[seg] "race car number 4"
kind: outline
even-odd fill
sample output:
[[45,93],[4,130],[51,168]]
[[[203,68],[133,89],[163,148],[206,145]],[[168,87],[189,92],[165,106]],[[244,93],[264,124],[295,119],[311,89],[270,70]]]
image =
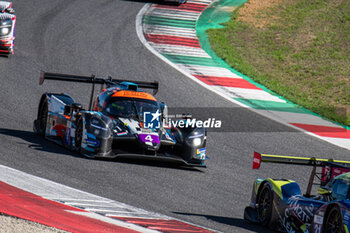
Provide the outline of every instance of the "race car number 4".
[[147,135],[145,138],[145,140],[152,142],[153,140],[151,136],[152,135]]

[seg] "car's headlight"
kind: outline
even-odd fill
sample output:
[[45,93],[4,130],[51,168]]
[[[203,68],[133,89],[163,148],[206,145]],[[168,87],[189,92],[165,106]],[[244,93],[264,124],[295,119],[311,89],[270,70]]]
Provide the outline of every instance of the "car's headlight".
[[90,122],[90,128],[95,135],[99,135],[102,136],[109,132],[109,130],[108,125],[107,125],[101,120],[94,117],[93,117]]
[[5,20],[1,20],[0,23],[0,35],[3,36],[7,35],[11,32],[12,24],[12,20],[8,19],[3,19]]
[[2,29],[1,27],[0,34],[3,36],[8,35],[10,32],[10,27],[3,27]]
[[201,146],[204,143],[205,139],[205,129],[203,128],[197,128],[189,134],[188,135],[186,139],[186,142],[189,146],[194,147],[196,148]]
[[192,142],[193,146],[197,147],[201,145],[202,143],[202,138],[200,138],[196,137],[198,138],[193,138]]

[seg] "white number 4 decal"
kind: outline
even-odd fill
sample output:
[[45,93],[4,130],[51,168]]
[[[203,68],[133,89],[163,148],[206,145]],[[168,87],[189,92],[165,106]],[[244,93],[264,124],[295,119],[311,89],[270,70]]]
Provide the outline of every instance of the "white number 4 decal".
[[152,135],[147,135],[145,138],[145,140],[152,142],[153,140],[151,136]]

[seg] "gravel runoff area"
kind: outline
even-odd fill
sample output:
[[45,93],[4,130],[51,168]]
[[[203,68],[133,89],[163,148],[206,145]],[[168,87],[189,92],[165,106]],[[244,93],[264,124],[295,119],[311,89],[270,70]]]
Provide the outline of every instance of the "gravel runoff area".
[[37,223],[30,221],[10,216],[0,213],[0,224],[1,228],[0,229],[0,233],[32,233],[36,232],[45,233],[66,233],[66,231],[64,231],[54,228]]

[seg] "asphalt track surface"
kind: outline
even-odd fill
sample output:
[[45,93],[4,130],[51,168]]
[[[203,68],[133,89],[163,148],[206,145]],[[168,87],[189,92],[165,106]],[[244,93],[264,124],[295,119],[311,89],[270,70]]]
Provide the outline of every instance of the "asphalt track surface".
[[[151,53],[140,43],[135,31],[135,17],[145,2],[112,0],[19,0],[14,2],[17,18],[15,55],[9,58],[0,57],[1,76],[0,81],[0,104],[1,108],[0,121],[0,163],[16,169],[98,195],[152,211],[161,213],[224,232],[269,232],[264,229],[245,222],[242,217],[244,208],[249,203],[253,181],[257,177],[289,178],[299,181],[304,191],[310,169],[285,165],[277,166],[264,163],[259,171],[251,171],[252,155],[254,150],[264,153],[307,156],[330,157],[337,159],[349,159],[349,151],[294,130],[258,115],[246,109],[242,109],[198,85],[169,66]],[[87,159],[43,139],[32,132],[33,121],[36,117],[37,107],[41,94],[46,91],[70,93],[73,98],[87,106],[89,97],[90,86],[83,84],[45,82],[43,86],[38,86],[39,70],[85,75],[96,74],[136,80],[156,80],[160,82],[160,89],[157,98],[168,103],[168,107],[223,107],[232,108],[232,115],[221,120],[237,128],[236,132],[213,132],[208,134],[207,153],[211,159],[207,161],[208,169],[190,169],[158,163],[130,160],[116,161]]]

